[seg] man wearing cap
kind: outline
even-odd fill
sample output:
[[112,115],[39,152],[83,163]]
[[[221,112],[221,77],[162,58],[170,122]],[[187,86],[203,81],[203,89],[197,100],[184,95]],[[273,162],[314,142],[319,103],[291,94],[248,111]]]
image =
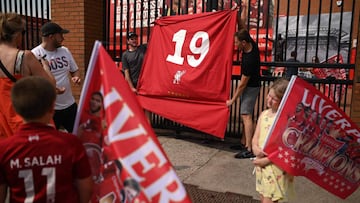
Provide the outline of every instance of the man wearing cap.
[[142,65],[147,47],[146,45],[138,45],[138,36],[135,32],[130,32],[127,37],[128,50],[123,54],[122,59],[122,68],[124,73],[125,79],[128,83],[131,89],[135,92],[136,92],[136,88]]
[[61,45],[64,39],[63,34],[69,33],[69,30],[64,29],[57,24],[52,22],[49,22],[44,24],[41,28],[42,39],[42,43],[33,49],[32,51],[36,57],[45,59],[49,62],[50,72],[54,75],[56,82],[56,86],[63,88],[63,93],[57,95],[55,107],[55,113],[53,118],[57,129],[64,127],[68,132],[72,133],[77,110],[77,105],[74,98],[72,92],[69,77],[70,72],[72,82],[75,84],[80,84],[81,80],[79,76],[80,76],[79,69],[70,51],[65,47]]

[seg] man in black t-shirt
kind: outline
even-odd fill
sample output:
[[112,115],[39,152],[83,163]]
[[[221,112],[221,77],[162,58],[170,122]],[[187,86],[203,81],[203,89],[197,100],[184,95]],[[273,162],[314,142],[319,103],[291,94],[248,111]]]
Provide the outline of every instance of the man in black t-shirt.
[[[122,59],[122,67],[124,74],[125,79],[128,83],[131,89],[134,93],[137,93],[137,85],[141,70],[144,58],[145,58],[145,53],[147,49],[147,45],[146,44],[140,45],[138,45],[138,36],[137,34],[133,32],[129,32],[129,33],[127,37],[127,43],[129,47],[127,51],[123,54]],[[150,124],[151,122],[151,115],[150,111],[146,110],[145,109],[145,114],[149,122]]]
[[[235,158],[246,158],[255,157],[252,153],[252,138],[254,127],[252,116],[254,109],[255,104],[260,90],[260,57],[259,50],[257,45],[251,37],[247,30],[243,29],[234,34],[235,45],[242,51],[241,78],[240,83],[231,99],[226,102],[228,106],[232,105],[240,95],[241,104],[240,107],[240,112],[242,120],[244,124],[245,143],[242,144],[246,145],[242,151],[235,155]],[[241,142],[244,142],[243,138]]]
[[124,73],[125,79],[128,83],[131,89],[135,92],[136,92],[136,88],[139,76],[141,71],[142,65],[147,47],[146,45],[138,45],[138,36],[135,32],[130,32],[127,38],[127,42],[129,47],[127,51],[123,54],[122,59],[122,68]]
[[[285,70],[286,78],[290,79],[292,75],[298,75],[298,71],[299,67],[295,64],[296,65],[288,66],[286,68],[286,72]],[[286,60],[286,62],[295,63],[299,63],[299,61],[295,58],[297,57],[297,53],[296,51],[292,51],[291,54],[291,58],[288,58],[290,59]]]

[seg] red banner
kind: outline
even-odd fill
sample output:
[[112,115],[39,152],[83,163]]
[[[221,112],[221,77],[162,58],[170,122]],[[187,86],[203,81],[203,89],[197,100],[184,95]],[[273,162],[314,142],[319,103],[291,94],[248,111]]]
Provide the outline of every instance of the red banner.
[[191,15],[173,16],[165,17],[155,21],[155,26],[152,33],[138,85],[139,100],[143,107],[151,111],[164,117],[198,130],[223,138],[225,131],[229,114],[229,110],[226,104],[226,100],[229,99],[232,66],[233,42],[236,23],[237,11],[218,11]]
[[146,118],[134,94],[110,57],[100,43],[96,41],[93,51],[80,99],[80,103],[74,131],[84,143],[91,164],[95,188],[92,202],[187,202],[191,202],[182,184],[171,165]]
[[[337,68],[336,69],[332,68],[314,68],[313,72],[316,77],[321,79],[325,79],[329,77],[333,77],[334,79],[345,80],[346,80],[346,70]],[[325,84],[324,90],[324,94],[328,97],[333,101],[338,103],[341,99],[341,93],[345,92],[345,85],[335,84]],[[322,64],[329,63],[327,64],[332,64],[336,63],[343,64],[343,58],[341,54],[337,55],[334,55],[328,58],[328,59],[321,62]]]
[[310,84],[303,80],[294,76],[291,81],[280,106],[276,119],[269,133],[269,137],[264,149],[268,154],[269,159],[284,170],[293,175],[298,176],[304,176],[328,191],[342,198],[346,198],[356,190],[360,184],[360,136],[359,129],[350,119],[346,114],[339,109],[336,105]]

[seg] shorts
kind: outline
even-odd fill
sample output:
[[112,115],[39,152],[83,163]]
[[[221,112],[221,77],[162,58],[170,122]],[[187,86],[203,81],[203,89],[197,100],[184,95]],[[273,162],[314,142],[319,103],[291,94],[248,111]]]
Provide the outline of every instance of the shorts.
[[72,133],[76,116],[77,110],[77,104],[75,103],[66,108],[61,110],[55,110],[55,112],[53,116],[53,119],[56,127],[58,130],[61,126],[64,127],[67,131],[68,133]]
[[260,87],[246,87],[242,94],[240,98],[241,103],[240,106],[240,113],[241,115],[245,114],[246,115],[253,114],[255,103],[260,91]]

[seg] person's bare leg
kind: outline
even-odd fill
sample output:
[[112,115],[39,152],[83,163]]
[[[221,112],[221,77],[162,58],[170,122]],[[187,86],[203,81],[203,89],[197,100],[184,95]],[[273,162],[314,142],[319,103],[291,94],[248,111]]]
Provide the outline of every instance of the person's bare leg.
[[244,129],[243,127],[243,133],[241,137],[241,144],[245,146],[246,144],[246,139]]
[[242,115],[241,115],[244,125],[245,143],[245,147],[249,150],[247,151],[251,151],[252,147],[253,128],[253,124],[252,117],[251,115],[244,114]]
[[263,195],[260,194],[260,199],[261,203],[265,200],[264,199]]
[[241,125],[240,128],[241,133],[240,137],[241,135],[240,140],[240,144],[244,146],[245,146],[246,142],[244,128],[244,124],[241,118],[240,125]]
[[277,201],[273,201],[269,198],[267,197],[263,197],[262,201],[260,202],[265,203],[277,203]]

